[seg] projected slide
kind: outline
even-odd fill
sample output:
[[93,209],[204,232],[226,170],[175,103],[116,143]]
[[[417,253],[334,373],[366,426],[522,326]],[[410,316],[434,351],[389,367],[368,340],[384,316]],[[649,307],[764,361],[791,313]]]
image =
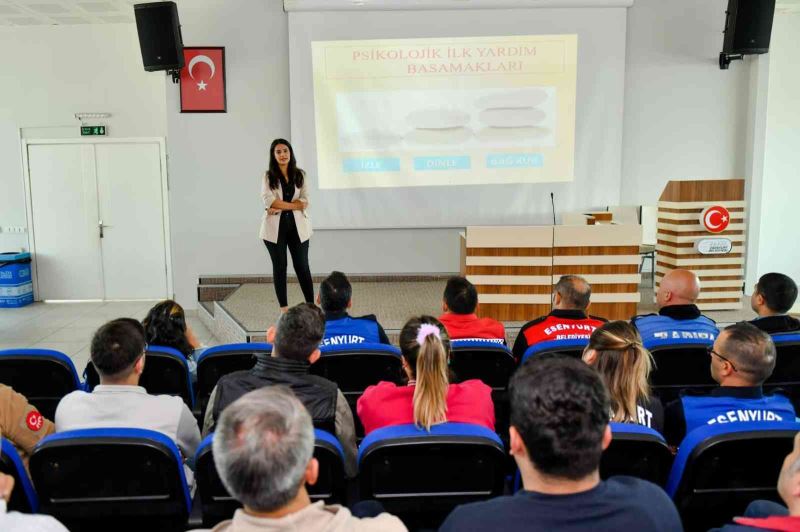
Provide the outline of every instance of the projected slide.
[[434,186],[504,183],[535,183],[573,180],[577,37],[573,35],[312,42],[319,185],[323,190],[370,187]]

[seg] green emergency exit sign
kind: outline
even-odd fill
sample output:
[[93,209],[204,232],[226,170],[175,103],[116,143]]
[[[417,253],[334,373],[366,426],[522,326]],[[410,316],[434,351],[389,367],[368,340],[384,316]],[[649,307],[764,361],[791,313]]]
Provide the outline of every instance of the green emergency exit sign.
[[106,126],[81,126],[81,136],[106,136]]

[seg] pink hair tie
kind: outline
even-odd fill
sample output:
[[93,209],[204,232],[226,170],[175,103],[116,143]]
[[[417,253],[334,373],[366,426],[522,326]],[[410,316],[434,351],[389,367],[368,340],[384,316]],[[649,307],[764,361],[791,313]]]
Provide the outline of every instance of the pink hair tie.
[[416,340],[419,345],[422,345],[427,337],[432,334],[437,338],[441,339],[440,333],[440,329],[435,325],[426,323],[421,325],[418,331]]

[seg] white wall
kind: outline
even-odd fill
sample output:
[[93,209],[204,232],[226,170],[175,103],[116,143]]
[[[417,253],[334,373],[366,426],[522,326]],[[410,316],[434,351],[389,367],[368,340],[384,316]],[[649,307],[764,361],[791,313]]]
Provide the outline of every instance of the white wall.
[[[101,121],[108,125],[110,137],[165,136],[164,75],[144,73],[142,66],[135,26],[131,24],[108,25],[0,27],[0,140],[0,227],[27,226],[22,172],[20,134],[23,128],[27,137],[54,137],[79,136],[79,122],[72,116],[77,112],[111,112],[113,117]],[[28,248],[28,234],[4,233],[0,234],[0,252]]]
[[[800,250],[797,245],[798,237],[797,205],[800,200],[800,167],[797,156],[800,145],[800,97],[797,92],[800,85],[800,70],[797,65],[797,53],[800,48],[800,12],[788,13],[778,11],[775,16],[770,47],[766,117],[766,136],[764,144],[764,161],[760,200],[760,225],[758,229],[758,249],[756,275],[777,271],[786,274],[800,283]],[[793,310],[800,313],[800,301]]]
[[668,180],[745,178],[745,150],[750,59],[736,62],[725,72],[716,65],[722,45],[726,0],[637,0],[628,11],[628,29],[623,144],[622,204],[655,204]]
[[[176,293],[180,302],[190,308],[196,306],[196,285],[199,274],[269,274],[269,258],[257,235],[262,208],[259,196],[260,179],[267,162],[266,146],[272,138],[290,134],[287,17],[279,0],[178,0],[185,45],[226,45],[228,105],[227,114],[179,114],[178,87],[164,81],[164,75],[143,73],[134,25],[0,28],[0,101],[14,103],[0,108],[0,185],[10,194],[0,194],[0,225],[25,225],[18,128],[48,125],[76,126],[72,112],[95,110],[115,113],[109,123],[112,136],[166,135],[169,156],[172,238]],[[727,73],[719,70],[715,61],[721,45],[726,0],[637,0],[628,13],[621,198],[623,203],[653,203],[668,179],[744,177],[748,111],[749,61],[735,63]],[[316,274],[336,268],[355,273],[426,272],[453,272],[458,270],[458,228],[430,230],[379,230],[317,231],[311,245],[311,267]],[[0,249],[7,244],[0,233]]]

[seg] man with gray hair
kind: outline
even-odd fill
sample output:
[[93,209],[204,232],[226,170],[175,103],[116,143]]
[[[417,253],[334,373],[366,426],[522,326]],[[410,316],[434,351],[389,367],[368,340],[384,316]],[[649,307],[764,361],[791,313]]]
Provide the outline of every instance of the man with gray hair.
[[770,336],[750,323],[740,322],[725,328],[717,337],[713,345],[708,348],[711,377],[721,385],[706,395],[694,395],[686,394],[669,404],[665,410],[665,425],[664,436],[669,444],[677,446],[686,434],[697,428],[705,425],[769,421],[795,421],[795,411],[790,400],[780,394],[764,395],[762,388],[762,383],[772,375],[776,361],[776,349]]
[[213,440],[214,461],[222,482],[230,494],[242,504],[243,508],[236,511],[232,520],[224,521],[213,528],[213,532],[225,532],[336,531],[406,531],[405,527],[397,517],[384,513],[374,517],[361,519],[354,517],[348,509],[338,505],[324,505],[323,501],[311,503],[305,484],[313,485],[317,480],[320,466],[313,456],[314,432],[311,418],[307,410],[286,386],[271,386],[247,393],[227,407],[222,413]]
[[591,286],[585,279],[577,275],[563,275],[554,287],[553,298],[553,309],[548,315],[540,317],[525,324],[520,330],[512,350],[516,360],[521,360],[526,350],[532,345],[545,341],[567,339],[588,339],[595,329],[607,321],[603,318],[587,315],[586,311],[589,307],[591,294]]
[[257,354],[255,366],[251,369],[231,373],[220,378],[210,396],[204,420],[203,434],[207,435],[215,430],[216,421],[226,407],[248,392],[265,386],[278,385],[288,386],[307,408],[316,427],[334,434],[340,442],[345,452],[345,471],[349,477],[355,476],[357,469],[357,454],[353,414],[344,396],[335,383],[309,372],[311,364],[317,361],[321,355],[319,348],[325,329],[324,313],[311,303],[303,303],[290,308],[267,333],[268,342],[273,344],[272,354]]

